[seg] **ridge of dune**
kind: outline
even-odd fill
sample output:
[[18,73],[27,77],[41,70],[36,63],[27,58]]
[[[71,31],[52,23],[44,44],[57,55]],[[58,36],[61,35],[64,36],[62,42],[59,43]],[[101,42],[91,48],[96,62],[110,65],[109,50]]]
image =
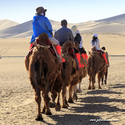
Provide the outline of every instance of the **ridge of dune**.
[[17,22],[5,19],[4,20],[0,20],[0,30],[1,30],[11,27],[18,25],[20,23],[17,23]]
[[108,33],[112,34],[110,33],[121,34],[125,34],[125,27],[124,29],[125,25],[125,24],[116,23],[112,22],[108,23],[109,22],[105,23],[107,22],[102,22],[98,23],[99,24],[92,26],[94,27],[88,27],[84,28],[84,26],[82,27],[78,27],[81,31],[81,33],[96,33],[94,32],[99,33]]
[[1,37],[4,38],[5,38],[17,35],[21,33],[28,32],[26,31],[32,30],[32,21],[31,20],[26,22],[12,27],[1,30],[0,31]]
[[111,22],[122,23],[120,24],[125,23],[125,14],[120,14],[122,15],[118,15],[111,17],[107,18],[98,20],[94,20],[97,22],[106,21]]
[[[73,26],[71,25],[76,25],[81,33],[96,33],[94,32],[101,33],[110,33],[121,34],[125,34],[125,21],[124,23],[125,18],[125,14],[121,14],[121,15],[116,16],[100,20],[91,21],[93,20],[91,20],[86,22],[80,23],[68,23],[68,28],[70,28]],[[23,38],[31,36],[32,34],[31,29],[32,31],[32,20],[30,20],[30,21],[10,27],[6,28],[4,26],[4,29],[0,31],[1,38]],[[50,20],[54,32],[59,28],[61,27],[61,23],[58,21]],[[10,22],[12,21],[8,21],[8,25],[9,23]],[[5,22],[7,22],[6,20]]]
[[32,32],[34,31],[30,30],[29,31],[18,34],[10,37],[7,37],[7,39],[16,38],[31,38]]

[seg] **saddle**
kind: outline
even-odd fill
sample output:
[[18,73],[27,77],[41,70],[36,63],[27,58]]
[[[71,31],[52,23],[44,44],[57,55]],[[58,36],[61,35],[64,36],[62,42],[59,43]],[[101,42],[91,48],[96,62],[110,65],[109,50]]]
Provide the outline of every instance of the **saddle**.
[[[50,40],[48,39],[46,42],[46,43],[41,44],[39,41],[39,39],[36,39],[35,43],[36,41],[36,44],[44,45],[43,44],[51,46],[49,47],[51,48],[47,48],[51,51],[52,55],[56,56],[54,55],[56,55],[55,51],[54,51]],[[29,49],[31,53],[34,46],[33,42],[30,46],[30,48]]]
[[97,54],[103,58],[104,58],[101,52],[102,51],[97,50]]
[[80,52],[76,49],[74,48],[69,48],[68,52],[72,58],[74,58],[76,61],[78,70],[80,70],[79,65],[78,59],[77,59],[75,54]]

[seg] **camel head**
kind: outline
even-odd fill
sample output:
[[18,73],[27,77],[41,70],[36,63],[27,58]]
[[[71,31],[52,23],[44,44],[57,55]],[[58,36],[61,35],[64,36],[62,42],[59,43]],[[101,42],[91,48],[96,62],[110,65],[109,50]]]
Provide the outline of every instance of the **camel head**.
[[66,41],[62,46],[62,53],[68,53],[69,48],[73,48],[74,46],[73,42],[71,41]]
[[38,44],[42,45],[46,45],[46,42],[49,38],[48,34],[44,33],[41,33],[38,37]]
[[77,49],[79,49],[79,43],[76,41],[72,42],[74,43],[74,47]]

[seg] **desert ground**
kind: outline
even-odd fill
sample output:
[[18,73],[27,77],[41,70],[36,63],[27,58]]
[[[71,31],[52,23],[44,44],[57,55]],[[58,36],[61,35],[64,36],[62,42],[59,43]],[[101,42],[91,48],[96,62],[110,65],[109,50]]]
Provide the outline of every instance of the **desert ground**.
[[[0,62],[0,125],[55,125],[53,124],[62,125],[120,125],[125,125],[125,66],[125,49],[124,51],[125,43],[125,35],[113,34],[105,34],[99,33],[99,38],[101,43],[101,47],[105,46],[109,54],[110,68],[109,66],[108,74],[107,85],[101,85],[102,89],[98,89],[97,85],[98,85],[96,80],[95,86],[95,90],[88,90],[88,76],[82,80],[82,92],[78,94],[78,100],[73,103],[69,105],[68,109],[61,108],[61,111],[57,111],[53,108],[51,108],[52,114],[51,116],[47,116],[43,113],[43,121],[36,121],[35,118],[37,115],[37,105],[34,99],[34,92],[30,84],[27,71],[26,71],[24,63],[24,58],[28,51],[29,44],[30,38],[6,39],[0,39],[0,53],[1,57]],[[83,45],[88,53],[90,49],[90,42],[92,35],[88,33],[86,34],[82,34],[83,40]],[[43,106],[43,102],[41,106]]]

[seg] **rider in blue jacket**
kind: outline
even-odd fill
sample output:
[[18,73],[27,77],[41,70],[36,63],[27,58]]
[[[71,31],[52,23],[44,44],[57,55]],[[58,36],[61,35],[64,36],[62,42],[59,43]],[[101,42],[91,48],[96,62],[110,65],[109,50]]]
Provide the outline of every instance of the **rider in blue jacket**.
[[34,42],[36,37],[37,37],[42,33],[47,33],[49,37],[52,37],[52,30],[53,32],[52,26],[50,22],[47,17],[44,16],[44,12],[43,15],[38,13],[38,14],[33,17],[32,28],[33,26],[33,32],[31,40],[31,44],[32,43]]
[[52,26],[48,18],[46,17],[45,16],[45,12],[48,10],[43,8],[43,7],[40,7],[36,8],[36,14],[33,18],[32,26],[33,30],[33,32],[30,44],[31,44],[30,47],[31,49],[33,45],[33,42],[35,42],[35,40],[41,33],[45,33],[48,34],[49,38],[49,39],[54,46],[55,44],[55,49],[56,49],[58,54],[60,55],[61,59],[62,62],[66,62],[65,61],[61,56],[61,47],[58,40],[53,37],[52,34],[52,30],[53,32]]

